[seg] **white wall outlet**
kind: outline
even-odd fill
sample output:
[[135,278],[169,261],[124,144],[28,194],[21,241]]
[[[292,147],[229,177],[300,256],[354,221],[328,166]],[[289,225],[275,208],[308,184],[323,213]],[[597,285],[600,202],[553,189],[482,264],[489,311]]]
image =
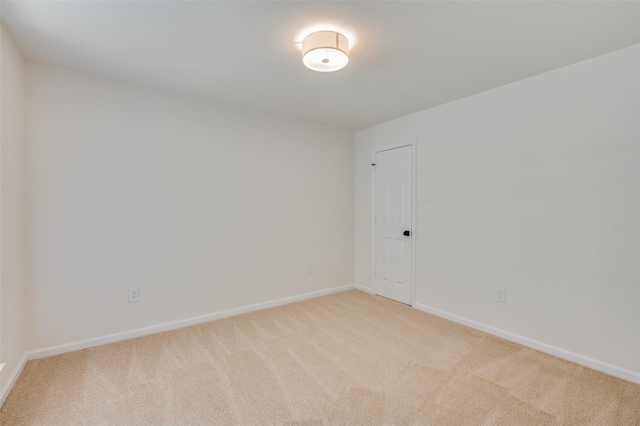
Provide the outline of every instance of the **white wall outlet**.
[[306,274],[311,274],[312,272],[312,263],[311,265],[310,263],[306,265]]
[[497,288],[495,292],[495,299],[497,302],[506,303],[506,289],[502,288]]
[[138,288],[130,288],[128,294],[128,302],[131,303],[135,303],[140,301],[140,289]]

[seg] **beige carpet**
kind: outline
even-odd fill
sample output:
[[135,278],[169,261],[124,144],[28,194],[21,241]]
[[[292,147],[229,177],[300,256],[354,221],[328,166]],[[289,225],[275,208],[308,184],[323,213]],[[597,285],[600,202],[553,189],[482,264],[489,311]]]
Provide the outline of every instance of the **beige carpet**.
[[538,352],[456,324],[388,300],[355,290],[168,332],[29,362],[1,411],[1,425],[106,425],[279,424],[339,424],[526,425],[549,424],[640,425],[640,386]]

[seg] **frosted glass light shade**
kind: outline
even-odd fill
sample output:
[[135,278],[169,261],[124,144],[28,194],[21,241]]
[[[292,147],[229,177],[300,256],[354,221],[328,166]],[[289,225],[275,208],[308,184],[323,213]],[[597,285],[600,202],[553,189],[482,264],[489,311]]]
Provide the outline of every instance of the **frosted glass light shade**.
[[304,38],[302,45],[303,64],[314,71],[323,72],[329,72],[336,71],[345,67],[349,60],[349,43],[347,38],[342,34],[332,31],[320,31],[311,34]]

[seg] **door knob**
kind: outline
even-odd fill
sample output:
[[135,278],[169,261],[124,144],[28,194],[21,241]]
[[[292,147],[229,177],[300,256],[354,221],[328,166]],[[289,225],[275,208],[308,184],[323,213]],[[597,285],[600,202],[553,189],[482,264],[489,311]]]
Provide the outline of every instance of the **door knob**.
[[403,235],[406,236],[410,236],[410,231],[406,230],[407,231],[404,231]]

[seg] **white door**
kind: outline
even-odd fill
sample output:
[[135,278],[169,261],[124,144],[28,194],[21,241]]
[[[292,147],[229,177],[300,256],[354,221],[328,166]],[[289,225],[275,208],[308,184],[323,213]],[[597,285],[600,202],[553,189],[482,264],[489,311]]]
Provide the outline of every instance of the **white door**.
[[411,145],[376,153],[375,168],[375,248],[374,287],[376,294],[407,304],[411,304],[412,300],[412,149]]

